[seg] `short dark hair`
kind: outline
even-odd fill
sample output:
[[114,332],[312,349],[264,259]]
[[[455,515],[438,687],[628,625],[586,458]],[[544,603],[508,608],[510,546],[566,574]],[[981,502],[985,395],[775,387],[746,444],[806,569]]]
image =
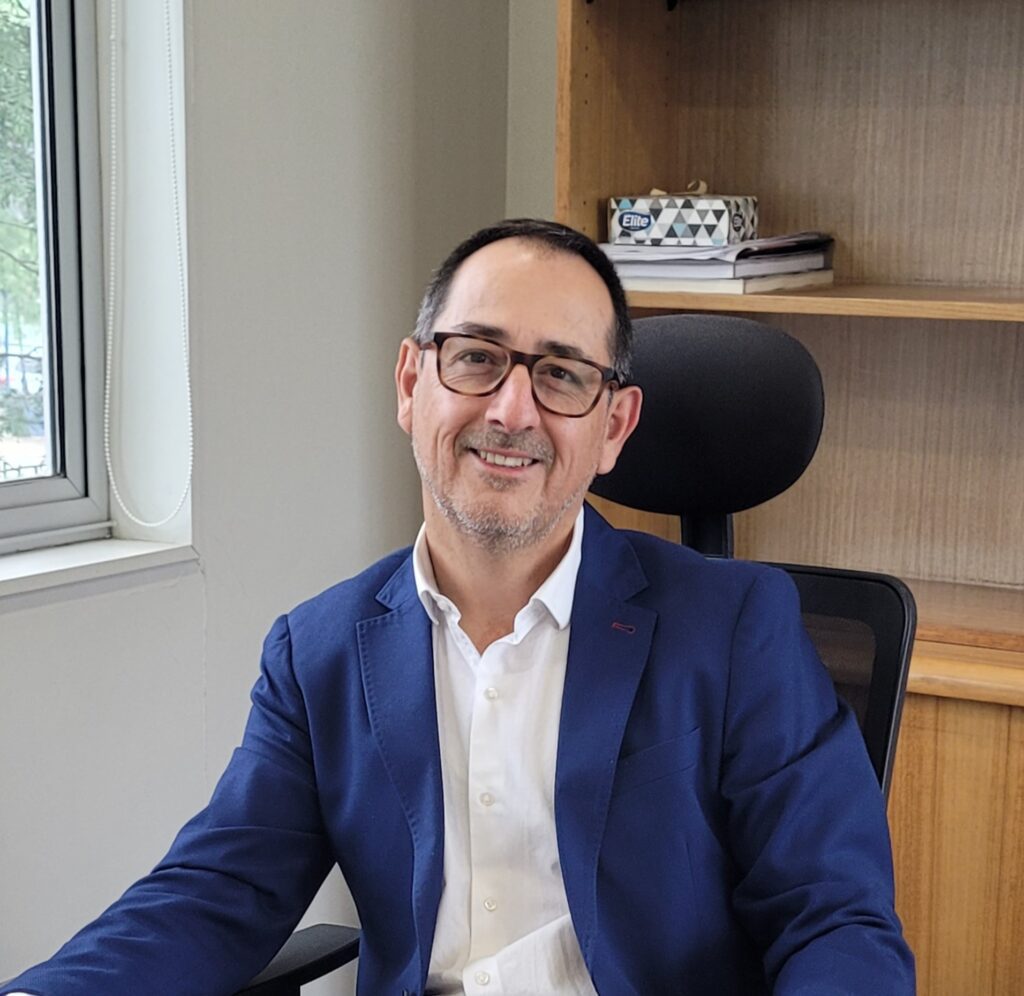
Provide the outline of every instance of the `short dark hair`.
[[623,289],[613,266],[603,251],[587,235],[556,222],[536,219],[508,219],[482,229],[468,237],[454,249],[435,272],[426,290],[420,306],[413,338],[418,342],[426,342],[434,331],[433,325],[444,306],[451,283],[458,269],[467,258],[490,243],[512,238],[524,239],[557,251],[579,256],[600,276],[610,295],[614,312],[614,321],[609,333],[609,351],[612,357],[612,366],[620,383],[626,384],[630,373],[632,352],[632,325]]

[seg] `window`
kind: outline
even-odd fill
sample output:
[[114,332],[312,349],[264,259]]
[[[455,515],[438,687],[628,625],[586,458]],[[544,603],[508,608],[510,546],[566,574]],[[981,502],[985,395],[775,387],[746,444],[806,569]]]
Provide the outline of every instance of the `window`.
[[68,0],[0,0],[0,553],[108,535],[106,486],[102,452],[102,396],[103,354],[98,117],[96,103],[95,25],[93,3]]

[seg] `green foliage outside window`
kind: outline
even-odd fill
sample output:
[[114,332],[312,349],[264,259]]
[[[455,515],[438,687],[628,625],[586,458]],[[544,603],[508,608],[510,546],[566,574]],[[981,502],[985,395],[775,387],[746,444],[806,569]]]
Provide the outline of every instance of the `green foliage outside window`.
[[37,353],[42,344],[40,313],[39,257],[35,153],[35,128],[33,110],[31,13],[27,0],[0,0],[0,436],[35,436],[41,433],[43,396],[41,389],[27,389],[21,374],[27,355]]

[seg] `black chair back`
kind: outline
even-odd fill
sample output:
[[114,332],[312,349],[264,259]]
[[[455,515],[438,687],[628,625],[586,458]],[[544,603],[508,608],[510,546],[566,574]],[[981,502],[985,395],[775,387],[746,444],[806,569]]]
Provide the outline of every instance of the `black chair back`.
[[822,429],[824,409],[822,382],[816,363],[804,347],[785,332],[752,320],[722,316],[669,315],[635,321],[633,381],[642,387],[645,397],[640,426],[626,445],[613,472],[594,481],[592,492],[633,508],[681,516],[683,543],[710,555],[730,556],[732,552],[730,514],[754,507],[783,492],[799,478],[814,455]]
[[787,571],[795,583],[800,596],[803,621],[821,659],[829,671],[837,691],[852,707],[863,733],[869,756],[884,794],[888,795],[916,622],[916,608],[912,594],[902,581],[883,574],[817,567],[776,564]]
[[[673,315],[636,320],[633,380],[645,391],[641,421],[612,472],[594,481],[593,493],[639,510],[680,516],[682,542],[710,556],[732,556],[732,514],[755,506],[783,492],[799,478],[813,458],[824,423],[824,399],[821,376],[814,360],[801,344],[781,330],[752,320],[725,316]],[[836,686],[856,714],[883,792],[888,792],[916,620],[915,600],[903,582],[886,575],[822,567],[782,565],[798,587],[805,625]]]

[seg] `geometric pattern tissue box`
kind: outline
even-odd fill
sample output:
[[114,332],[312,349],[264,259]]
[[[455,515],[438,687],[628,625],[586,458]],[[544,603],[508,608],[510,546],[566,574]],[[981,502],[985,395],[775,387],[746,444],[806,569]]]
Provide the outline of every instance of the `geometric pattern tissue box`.
[[677,195],[613,197],[608,201],[609,241],[613,243],[658,246],[722,246],[758,238],[757,198],[752,196],[676,194]]

